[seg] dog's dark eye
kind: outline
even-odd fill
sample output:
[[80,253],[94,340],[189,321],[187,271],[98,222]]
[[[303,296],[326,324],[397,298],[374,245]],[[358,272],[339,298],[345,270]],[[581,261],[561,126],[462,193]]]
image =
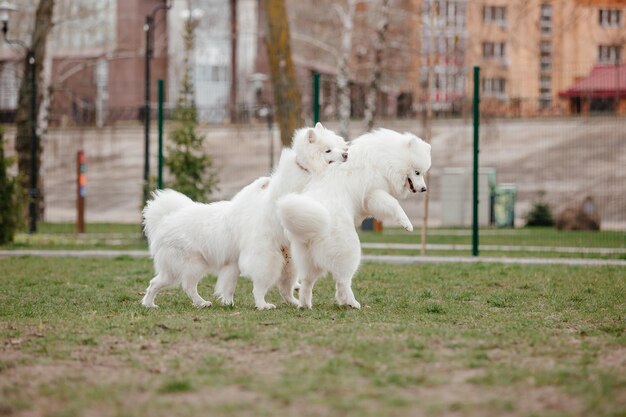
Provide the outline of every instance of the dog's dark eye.
[[415,171],[415,173],[418,177],[420,174],[420,172],[419,171]]
[[331,149],[329,149],[324,152],[326,153],[330,153],[331,151]]

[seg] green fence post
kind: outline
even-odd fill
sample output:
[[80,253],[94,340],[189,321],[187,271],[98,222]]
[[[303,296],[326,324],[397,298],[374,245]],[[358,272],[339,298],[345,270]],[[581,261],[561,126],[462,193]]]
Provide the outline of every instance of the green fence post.
[[164,80],[160,79],[158,81],[158,164],[157,189],[163,189],[163,113],[164,91]]
[[313,72],[313,97],[312,101],[313,109],[313,126],[320,121],[320,72]]
[[478,256],[479,235],[478,226],[478,164],[479,142],[479,126],[480,122],[479,118],[480,88],[480,77],[479,79],[480,68],[476,65],[473,69],[473,80],[474,84],[473,99],[473,190],[472,213],[472,256]]

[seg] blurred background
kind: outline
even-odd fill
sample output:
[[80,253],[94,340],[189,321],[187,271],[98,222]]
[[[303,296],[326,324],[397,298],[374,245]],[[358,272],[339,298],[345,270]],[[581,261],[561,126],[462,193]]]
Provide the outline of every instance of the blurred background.
[[[443,228],[468,227],[471,223],[473,136],[473,67],[479,66],[480,122],[479,220],[481,227],[520,227],[534,221],[548,227],[556,222],[563,229],[598,229],[614,231],[612,244],[626,248],[626,66],[622,60],[626,38],[626,0],[372,0],[368,1],[226,0],[19,0],[10,11],[5,39],[0,44],[0,122],[5,127],[5,153],[10,157],[24,151],[23,165],[28,173],[27,145],[18,141],[20,120],[28,126],[27,52],[32,49],[37,57],[37,136],[40,146],[37,216],[44,222],[73,222],[77,215],[77,151],[86,152],[85,218],[88,222],[139,223],[145,184],[146,103],[150,114],[148,187],[153,188],[158,166],[157,108],[158,102],[157,80],[164,80],[165,154],[176,126],[176,108],[183,103],[195,109],[194,128],[203,140],[200,148],[210,156],[217,182],[206,196],[207,201],[229,198],[258,176],[267,175],[278,157],[282,143],[275,77],[292,69],[300,106],[293,107],[302,123],[310,126],[315,118],[351,139],[376,126],[412,132],[433,143],[433,165],[429,180],[429,226]],[[416,225],[422,221],[425,206],[421,197],[401,203]],[[278,23],[285,23],[286,45],[275,43],[267,29]],[[275,7],[285,6],[285,22],[276,21]],[[163,174],[166,187],[174,174],[166,167]],[[318,115],[314,111],[314,92],[319,90]],[[51,10],[48,19],[41,9],[46,3]],[[46,18],[50,27],[41,45]],[[186,74],[192,89],[182,86]],[[9,169],[17,174],[20,162]]]

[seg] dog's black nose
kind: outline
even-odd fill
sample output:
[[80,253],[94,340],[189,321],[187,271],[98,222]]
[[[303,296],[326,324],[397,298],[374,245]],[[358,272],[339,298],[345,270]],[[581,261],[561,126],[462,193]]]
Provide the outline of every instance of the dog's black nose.
[[343,155],[342,156],[345,162],[346,159],[347,161],[348,155],[348,154],[349,153],[345,152],[341,154]]
[[422,187],[420,191],[421,192],[426,192],[427,190],[427,188],[426,187]]

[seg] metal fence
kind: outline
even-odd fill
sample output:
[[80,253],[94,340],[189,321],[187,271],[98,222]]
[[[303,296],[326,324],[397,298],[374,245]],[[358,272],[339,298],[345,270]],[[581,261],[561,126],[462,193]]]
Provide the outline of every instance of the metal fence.
[[[480,224],[511,244],[525,244],[522,233],[507,235],[507,227],[521,228],[526,225],[529,215],[543,204],[548,207],[555,221],[566,216],[567,228],[578,228],[586,216],[598,223],[601,233],[558,235],[552,238],[554,244],[566,245],[626,248],[626,117],[620,114],[621,99],[593,98],[566,99],[546,105],[539,96],[531,98],[484,97],[481,103],[480,158]],[[43,140],[42,174],[45,197],[44,221],[53,222],[73,222],[76,216],[76,151],[85,150],[88,165],[86,222],[140,222],[144,146],[141,108],[107,109],[107,121],[118,120],[99,127],[94,110],[85,108],[74,111],[57,111],[52,107],[48,130]],[[430,223],[435,237],[442,228],[462,234],[471,222],[472,131],[469,98],[435,108],[432,125],[433,165],[430,178]],[[206,136],[206,147],[219,171],[220,183],[215,199],[230,198],[243,186],[259,176],[268,174],[279,156],[280,146],[277,126],[269,126],[260,106],[239,106],[237,123],[201,123],[200,132]],[[378,96],[385,105],[379,109],[375,125],[425,136],[425,102],[387,91]],[[328,128],[338,128],[335,88],[330,77],[322,77],[321,120]],[[357,94],[353,92],[353,107],[349,137],[353,138],[364,132],[362,87]],[[423,202],[418,198],[401,203],[417,227],[421,222]],[[153,128],[151,139],[151,167],[156,167],[157,139]],[[12,154],[14,130],[9,122],[7,152]],[[229,109],[201,109],[198,114],[227,114]],[[310,92],[304,94],[304,107],[310,124]]]

